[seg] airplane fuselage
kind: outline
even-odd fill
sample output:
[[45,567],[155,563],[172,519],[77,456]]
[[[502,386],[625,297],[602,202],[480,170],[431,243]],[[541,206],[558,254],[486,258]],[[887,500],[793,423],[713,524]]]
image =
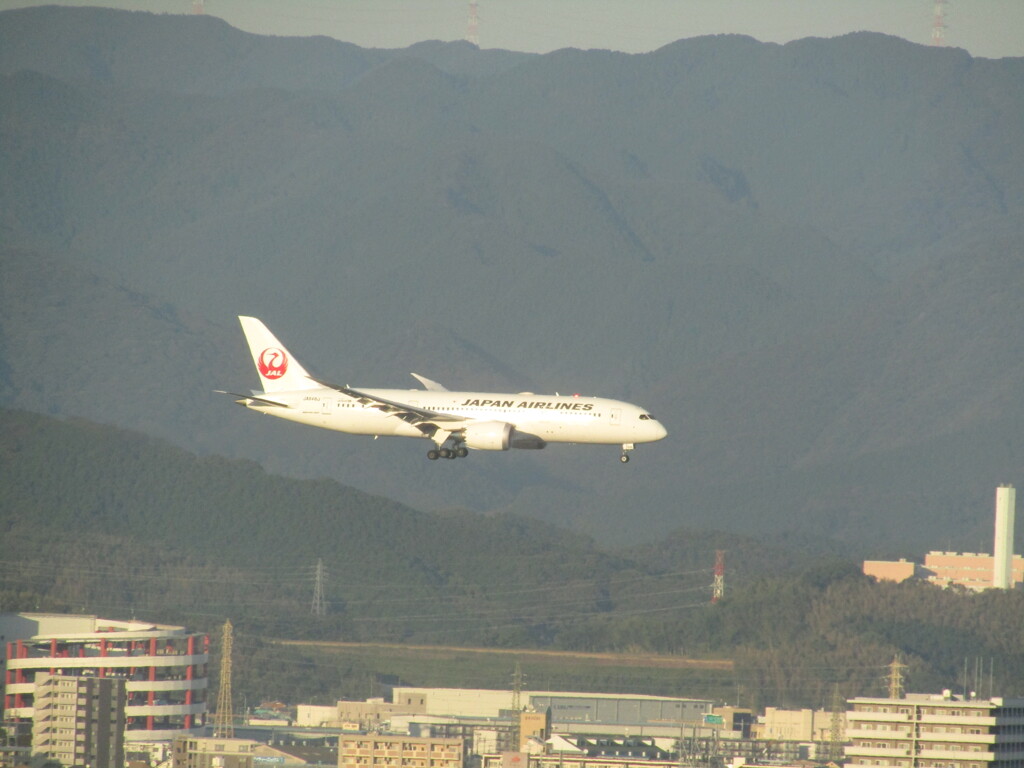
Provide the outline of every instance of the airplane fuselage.
[[441,384],[414,373],[425,389],[421,390],[351,388],[312,377],[259,319],[240,315],[239,319],[264,390],[247,395],[235,394],[238,403],[258,412],[305,424],[352,434],[427,438],[437,446],[426,453],[429,459],[465,457],[470,450],[501,451],[512,449],[540,449],[552,442],[622,445],[620,460],[625,463],[635,444],[661,440],[668,432],[652,415],[636,405],[621,401],[595,397],[450,391]]
[[[548,396],[525,393],[511,394],[468,392],[360,388],[361,392],[384,400],[397,401],[438,413],[480,422],[508,422],[524,437],[533,436],[544,442],[607,444],[633,444],[659,440],[666,435],[663,426],[635,404],[605,398],[576,396]],[[262,400],[247,400],[243,403],[251,409],[297,422],[352,434],[384,436],[427,437],[421,430],[376,408],[328,388],[266,394],[282,406],[272,405]]]

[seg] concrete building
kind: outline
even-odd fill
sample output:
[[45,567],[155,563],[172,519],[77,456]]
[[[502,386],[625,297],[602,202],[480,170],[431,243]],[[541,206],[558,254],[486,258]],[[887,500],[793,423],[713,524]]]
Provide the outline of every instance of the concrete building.
[[[996,573],[996,560],[992,555],[979,553],[960,553],[933,551],[925,555],[923,569],[927,581],[942,586],[958,585],[976,591],[982,591],[995,587]],[[1010,585],[1024,581],[1024,558],[1018,555],[1011,559],[1012,575],[1009,580]],[[1001,582],[1006,582],[1006,577],[1001,577]]]
[[807,742],[824,742],[831,739],[832,713],[828,711],[806,709],[790,710],[767,707],[763,717],[754,730],[754,734],[758,739]]
[[845,754],[849,766],[895,766],[901,768],[1020,768],[1024,763],[1024,699],[993,698],[989,700],[959,697],[948,693],[941,695],[910,694],[904,698],[855,698],[848,702]]
[[179,734],[172,741],[172,768],[253,768],[256,749],[260,746],[259,742],[246,739],[203,737],[187,734]]
[[[895,561],[863,561],[863,573],[878,580],[901,582],[910,579],[919,579],[944,587],[955,585],[976,591],[981,591],[993,588],[996,577],[996,560],[993,555],[981,553],[964,553],[933,551],[925,555],[923,564],[916,564],[905,560]],[[1010,561],[1008,580],[1011,586],[1024,583],[1024,557],[1015,554]],[[1001,577],[1003,582],[1007,581],[1006,577]]]
[[552,722],[550,710],[543,712],[520,712],[519,715],[517,728],[519,743],[516,747],[517,751],[523,751],[527,743],[532,739],[546,740],[551,734],[551,726]]
[[879,581],[891,581],[899,583],[914,578],[924,579],[927,575],[919,564],[902,558],[896,561],[867,560],[863,562],[862,569],[864,574],[874,578]]
[[640,756],[632,758],[628,757],[577,755],[559,752],[551,755],[527,755],[520,753],[507,753],[503,755],[484,755],[480,768],[656,768],[660,766],[667,768],[678,768],[678,761],[659,761]]
[[32,752],[56,761],[65,766],[88,766],[92,768],[124,768],[125,684],[124,679],[112,678],[83,677],[37,673],[35,680],[34,717],[32,727]]
[[992,588],[1011,589],[1024,582],[1024,557],[1013,554],[1015,506],[1015,489],[1011,486],[1001,486],[996,490],[993,554],[964,553],[931,551],[925,556],[923,566],[903,559],[896,561],[863,561],[863,573],[878,580],[901,582],[910,579],[921,579],[945,587],[955,585],[976,591],[980,591]]
[[159,625],[146,622],[101,619],[96,616],[24,613],[0,615],[0,640],[6,650],[4,669],[4,716],[13,721],[31,721],[35,718],[36,674],[123,680],[127,699],[125,706],[125,743],[167,741],[182,732],[199,733],[206,724],[209,647],[207,635],[189,632],[183,627]]
[[[705,715],[711,714],[715,703],[709,700],[626,694],[609,694],[539,691],[522,692],[522,706],[531,711],[545,712],[550,708],[553,727],[584,725],[636,726],[653,725],[677,726],[681,722],[703,722]],[[513,691],[505,690],[394,687],[392,697],[395,706],[418,707],[419,712],[428,715],[476,717],[500,717],[512,708]]]
[[457,738],[420,738],[409,736],[382,734],[346,734],[339,737],[338,768],[464,768],[467,752],[465,740]]
[[[320,705],[309,705],[299,704],[296,708],[296,715],[295,726],[306,728],[322,728],[326,727],[337,728],[342,728],[343,726],[338,715],[338,706]],[[360,730],[358,723],[347,730]]]

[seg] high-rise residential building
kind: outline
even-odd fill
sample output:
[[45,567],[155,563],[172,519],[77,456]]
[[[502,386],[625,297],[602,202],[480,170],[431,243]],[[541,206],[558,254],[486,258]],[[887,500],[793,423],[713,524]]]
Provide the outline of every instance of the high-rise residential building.
[[1024,764],[1024,699],[995,698],[985,699],[953,695],[948,691],[940,695],[910,694],[903,698],[854,698],[848,702],[845,752],[848,766],[886,766],[902,768],[1022,768]]
[[122,768],[124,764],[125,684],[124,679],[56,675],[40,672],[35,675],[34,713],[32,728],[32,752],[68,766],[88,766],[92,768]]

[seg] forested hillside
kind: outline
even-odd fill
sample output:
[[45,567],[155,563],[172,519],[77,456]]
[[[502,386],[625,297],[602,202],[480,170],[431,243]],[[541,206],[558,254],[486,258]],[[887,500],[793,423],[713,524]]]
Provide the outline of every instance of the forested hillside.
[[[878,692],[885,665],[900,652],[915,690],[960,687],[965,661],[995,669],[996,693],[1024,693],[1024,654],[1018,640],[1024,617],[1024,593],[971,594],[925,586],[873,584],[850,559],[821,554],[822,544],[807,539],[785,542],[680,530],[660,544],[611,555],[584,538],[524,517],[470,513],[426,514],[327,480],[297,480],[269,475],[253,462],[194,456],[154,438],[78,420],[66,421],[0,410],[0,611],[57,610],[175,622],[213,633],[230,617],[243,658],[235,692],[291,700],[367,695],[367,686],[396,679],[386,654],[361,666],[326,672],[329,660],[295,648],[268,645],[274,638],[658,653],[734,662],[734,670],[682,678],[690,693],[758,704],[824,705],[838,682],[848,696]],[[552,678],[565,688],[615,689],[630,682],[568,666]],[[727,549],[727,589],[721,602],[710,604],[714,549]],[[652,673],[642,681],[648,692],[679,695],[680,678]],[[312,615],[314,572],[319,561],[324,568],[324,616]],[[444,684],[477,686],[476,669],[469,664]],[[404,681],[415,684],[430,671],[402,670]]]
[[[0,13],[0,404],[139,429],[193,451],[253,459],[271,471],[304,478],[328,477],[423,510],[514,511],[624,546],[649,541],[683,526],[759,536],[800,532],[910,557],[930,548],[987,549],[995,485],[1016,482],[1024,459],[1024,337],[1019,331],[1024,280],[1024,59],[985,60],[870,33],[773,45],[734,35],[682,40],[643,56],[567,49],[539,57],[428,42],[402,51],[371,51],[333,40],[265,38],[243,33],[216,19],[44,7]],[[257,384],[234,318],[237,314],[260,315],[304,363],[327,380],[354,386],[413,386],[412,369],[455,389],[586,393],[637,401],[667,425],[670,437],[619,467],[616,448],[552,447],[545,451],[487,455],[439,466],[413,441],[362,440],[257,418],[210,394]]]

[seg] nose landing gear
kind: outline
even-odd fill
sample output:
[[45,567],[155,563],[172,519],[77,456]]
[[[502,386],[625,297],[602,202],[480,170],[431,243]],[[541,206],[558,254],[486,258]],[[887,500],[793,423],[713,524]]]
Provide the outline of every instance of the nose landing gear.
[[628,452],[634,450],[635,444],[631,443],[627,443],[622,445],[622,452],[620,456],[620,462],[624,464],[629,462],[630,458]]

